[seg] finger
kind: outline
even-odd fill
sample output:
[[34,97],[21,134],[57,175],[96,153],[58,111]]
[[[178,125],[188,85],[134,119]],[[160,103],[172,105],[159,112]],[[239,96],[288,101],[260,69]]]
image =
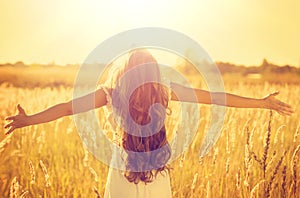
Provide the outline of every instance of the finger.
[[275,111],[281,115],[281,116],[285,116],[289,114],[290,113],[288,113],[284,111],[280,108],[277,108],[273,110],[277,110]]
[[13,122],[10,123],[4,126],[5,129],[11,127],[13,124]]
[[10,117],[6,117],[5,120],[14,120],[15,116],[8,116]]
[[293,114],[289,112],[284,112],[286,111],[283,112],[284,116],[291,116]]
[[283,106],[285,110],[290,111],[288,112],[294,113],[295,112],[293,108],[292,107],[288,105],[289,106]]
[[278,113],[282,116],[286,116],[280,111],[275,111]]
[[277,91],[271,94],[272,96],[276,96],[281,92]]
[[22,108],[20,104],[17,105],[17,106],[19,113],[21,113],[25,114],[25,112],[23,108]]
[[281,107],[278,111],[280,111],[282,114],[290,116],[292,115],[292,112],[289,111],[284,109],[284,108]]
[[290,110],[283,109],[282,111],[287,115],[291,116],[294,112]]
[[277,102],[278,104],[288,108],[293,108],[291,106],[279,100],[277,100]]
[[290,113],[294,113],[294,111],[291,106],[283,102],[279,101],[275,102],[278,104],[276,105],[279,105],[281,109]]
[[295,113],[293,109],[284,107],[284,111],[289,112],[291,114]]
[[274,103],[271,108],[272,109],[276,111],[281,115],[290,115],[293,113],[291,112],[288,110],[287,110],[282,106],[277,103]]
[[6,135],[10,134],[11,133],[15,130],[15,127],[14,126],[10,128],[5,134]]

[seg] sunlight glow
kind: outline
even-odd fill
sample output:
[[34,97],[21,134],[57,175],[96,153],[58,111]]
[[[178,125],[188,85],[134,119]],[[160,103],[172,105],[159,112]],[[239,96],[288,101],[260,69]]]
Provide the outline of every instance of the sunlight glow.
[[300,1],[288,0],[283,3],[275,2],[270,0],[262,1],[254,1],[246,0],[242,2],[237,0],[219,1],[187,0],[189,1],[171,0],[160,1],[156,0],[116,0],[106,1],[98,0],[76,1],[59,0],[47,1],[30,1],[0,1],[0,22],[1,26],[0,33],[0,63],[22,61],[29,63],[48,63],[54,61],[59,64],[76,63],[81,63],[88,54],[99,44],[104,40],[120,32],[135,28],[146,27],[162,27],[172,29],[183,33],[194,39],[208,51],[214,60],[231,62],[239,64],[254,65],[260,65],[264,57],[271,62],[283,65],[285,64],[298,65],[300,56],[300,42],[298,38],[300,34]]

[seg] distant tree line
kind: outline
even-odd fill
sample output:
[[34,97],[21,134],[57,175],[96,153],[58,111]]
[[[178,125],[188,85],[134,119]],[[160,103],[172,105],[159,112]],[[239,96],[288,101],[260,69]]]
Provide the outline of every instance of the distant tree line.
[[273,73],[277,74],[290,73],[294,73],[300,75],[300,68],[297,68],[293,66],[288,65],[280,66],[270,63],[269,63],[265,58],[260,66],[246,66],[248,67],[241,65],[237,66],[237,65],[231,63],[219,62],[216,63],[219,69],[222,74],[227,73],[241,73],[246,75],[248,74],[257,73],[262,74]]

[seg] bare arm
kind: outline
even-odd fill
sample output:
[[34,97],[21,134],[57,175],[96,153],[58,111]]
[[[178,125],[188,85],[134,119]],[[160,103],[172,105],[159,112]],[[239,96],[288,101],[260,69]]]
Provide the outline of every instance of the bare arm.
[[172,95],[171,99],[176,101],[180,100],[186,102],[194,102],[206,104],[213,104],[231,107],[244,108],[261,108],[272,109],[276,111],[282,115],[290,115],[294,112],[291,106],[275,98],[275,96],[279,94],[279,92],[276,92],[267,96],[267,97],[260,99],[244,97],[228,93],[215,92],[211,92],[200,89],[189,88],[175,83],[171,83]]
[[[5,119],[13,121],[9,123],[4,127],[10,129],[4,134],[10,134],[15,129],[27,126],[32,125],[49,122],[65,116],[67,116],[87,111],[104,106],[107,102],[105,92],[101,89],[99,89],[94,92],[78,98],[69,101],[64,103],[60,103],[53,106],[45,110],[35,114],[31,115],[26,115],[25,110],[18,104],[17,108],[18,110],[18,114],[14,116],[10,116]],[[77,107],[74,111],[73,105]]]

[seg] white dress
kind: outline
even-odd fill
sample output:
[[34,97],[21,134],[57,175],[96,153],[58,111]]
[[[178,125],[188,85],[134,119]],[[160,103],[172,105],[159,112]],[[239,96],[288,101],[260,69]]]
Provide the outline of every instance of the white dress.
[[[167,171],[159,172],[152,182],[148,183],[140,182],[136,184],[127,180],[121,170],[116,169],[111,166],[109,170],[106,184],[104,198],[162,198],[170,198],[172,197],[169,173]],[[101,86],[106,94],[108,103],[106,106],[109,111],[111,111],[111,97],[107,88],[103,86]],[[116,163],[114,156],[111,163]],[[111,117],[108,114],[109,121]]]
[[166,172],[158,173],[156,177],[153,182],[145,184],[144,182],[140,182],[137,184],[128,181],[120,171],[110,167],[109,171],[105,191],[104,198],[171,198],[172,196],[170,182],[169,174]]

